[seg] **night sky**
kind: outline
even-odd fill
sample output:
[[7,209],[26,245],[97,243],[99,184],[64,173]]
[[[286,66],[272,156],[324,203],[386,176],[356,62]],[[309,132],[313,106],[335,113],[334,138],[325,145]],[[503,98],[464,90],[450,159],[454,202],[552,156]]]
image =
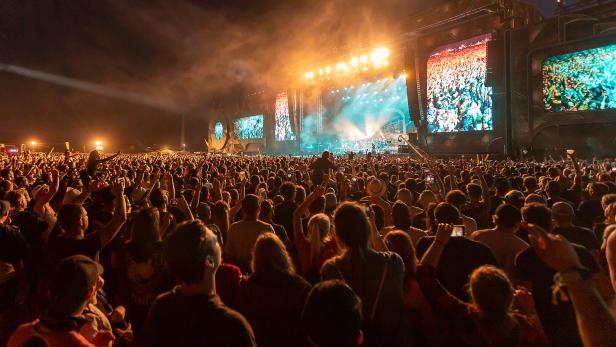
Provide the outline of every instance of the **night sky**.
[[[385,41],[404,32],[404,23],[410,14],[445,0],[291,0],[212,0],[208,1],[116,0],[99,1],[71,0],[42,1],[4,0],[0,2],[0,63],[15,65],[92,82],[140,94],[179,106],[188,116],[192,131],[188,138],[198,139],[207,117],[212,115],[212,99],[263,89],[284,89],[305,69],[327,57],[333,58],[363,47]],[[0,72],[0,120],[0,142],[17,143],[33,138],[49,144],[71,141],[77,146],[97,136],[122,146],[131,144],[137,147],[153,144],[179,143],[178,115],[173,113]],[[554,1],[535,0],[544,16],[551,16]]]

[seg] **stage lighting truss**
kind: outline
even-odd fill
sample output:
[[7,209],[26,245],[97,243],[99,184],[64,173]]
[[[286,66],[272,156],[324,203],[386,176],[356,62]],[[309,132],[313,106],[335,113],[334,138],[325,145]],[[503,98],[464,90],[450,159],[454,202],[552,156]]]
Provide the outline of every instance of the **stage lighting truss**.
[[370,53],[353,56],[347,61],[336,63],[333,69],[331,66],[322,67],[312,71],[304,72],[304,78],[307,83],[310,83],[319,80],[329,80],[333,77],[349,75],[351,74],[365,72],[374,69],[381,69],[389,66],[390,49],[384,47],[379,47],[372,50]]
[[[378,104],[390,102],[396,102],[402,98],[398,95],[392,95],[392,93],[398,92],[402,92],[402,88],[398,87],[387,86],[387,84],[392,82],[396,79],[393,77],[387,77],[376,81],[347,86],[328,90],[328,93],[333,97],[340,97],[337,95],[343,95],[340,98],[341,101],[349,101],[353,99],[359,99],[359,104],[361,105]],[[356,88],[365,88],[372,86],[379,89],[373,92],[371,91],[363,93],[354,93],[352,91]],[[398,76],[398,79],[406,79],[407,75],[403,73]],[[347,94],[349,93],[353,93],[353,96]],[[379,87],[381,85],[384,87]]]

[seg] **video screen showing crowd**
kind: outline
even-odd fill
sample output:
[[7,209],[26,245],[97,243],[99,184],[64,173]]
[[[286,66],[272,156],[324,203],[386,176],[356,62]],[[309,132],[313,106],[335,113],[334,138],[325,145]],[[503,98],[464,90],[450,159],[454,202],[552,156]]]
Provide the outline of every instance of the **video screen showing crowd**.
[[492,88],[485,85],[487,65],[487,43],[490,39],[490,34],[479,36],[439,48],[430,55],[427,64],[427,91],[428,97],[427,120],[429,133],[458,132],[485,130],[492,130]]
[[264,120],[264,115],[254,115],[256,116],[251,116],[239,118],[234,121],[234,129],[233,134],[235,139],[243,140],[248,139],[259,139],[263,138]]
[[276,95],[275,112],[275,141],[295,141],[296,137],[294,132],[292,128],[290,115],[289,108],[288,96],[287,92],[282,92]]
[[548,112],[570,112],[603,110],[616,108],[616,44],[599,47],[586,50],[559,55],[547,58],[542,65],[543,83],[544,109]]

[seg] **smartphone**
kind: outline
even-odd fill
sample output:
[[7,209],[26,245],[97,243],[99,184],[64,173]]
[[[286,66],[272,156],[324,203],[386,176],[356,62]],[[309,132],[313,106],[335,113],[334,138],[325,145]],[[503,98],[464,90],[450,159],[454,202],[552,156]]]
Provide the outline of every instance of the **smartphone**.
[[290,172],[288,175],[288,178],[292,178],[292,174]]
[[575,150],[573,149],[567,149],[566,151],[568,155],[573,155],[575,152]]
[[454,224],[453,229],[451,236],[454,237],[464,237],[465,231],[465,226],[463,225],[455,225]]
[[355,178],[354,176],[352,179],[353,182],[356,182],[357,180],[356,176]]
[[427,175],[426,178],[426,182],[430,184],[433,184],[435,181],[435,179],[433,175]]

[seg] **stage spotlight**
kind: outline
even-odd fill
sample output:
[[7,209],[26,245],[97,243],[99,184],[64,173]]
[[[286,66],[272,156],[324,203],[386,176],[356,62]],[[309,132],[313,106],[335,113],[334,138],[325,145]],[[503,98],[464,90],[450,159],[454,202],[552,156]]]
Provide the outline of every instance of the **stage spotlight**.
[[319,75],[323,75],[324,73],[323,69],[319,69],[318,71]]
[[404,73],[400,75],[400,78],[405,79],[407,78],[407,74],[405,73]]
[[307,72],[305,75],[305,78],[308,79],[312,79],[314,78],[314,74],[311,70],[311,72]]
[[363,63],[367,63],[368,59],[369,58],[365,55],[363,55],[360,57],[360,61]]
[[99,140],[96,140],[95,143],[95,150],[100,151],[104,150],[103,149],[103,142]]
[[389,50],[386,48],[377,48],[372,51],[370,55],[372,63],[377,67],[379,67],[387,62],[387,58],[389,57]]
[[351,66],[355,67],[359,65],[359,59],[356,57],[352,57],[350,61]]
[[328,65],[325,69],[325,71],[328,75],[329,74],[331,73],[331,69]]

